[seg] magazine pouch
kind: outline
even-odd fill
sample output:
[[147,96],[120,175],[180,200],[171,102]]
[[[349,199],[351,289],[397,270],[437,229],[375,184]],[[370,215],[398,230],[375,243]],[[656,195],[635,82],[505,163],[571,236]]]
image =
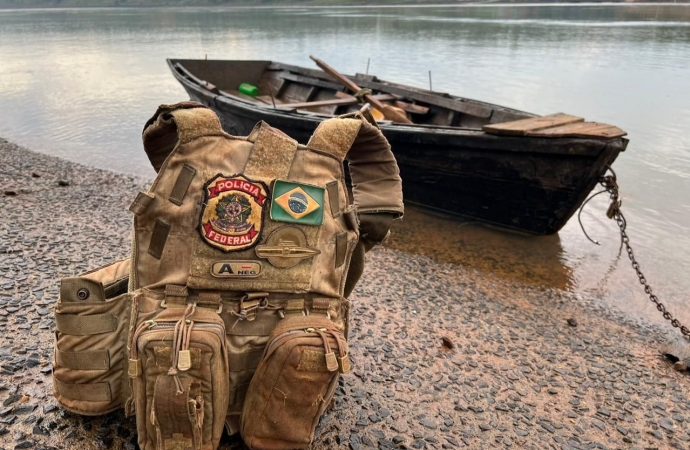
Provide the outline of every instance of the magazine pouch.
[[330,404],[336,388],[339,374],[349,371],[350,367],[347,345],[343,335],[325,315],[295,315],[284,318],[272,332],[260,363],[248,388],[240,421],[240,432],[245,443],[251,449],[271,450],[307,448],[313,439],[315,428],[326,407]]
[[56,328],[53,367],[53,394],[60,404],[67,410],[84,415],[101,415],[120,408],[129,395],[129,385],[126,379],[127,352],[126,345],[132,297],[127,291],[130,261],[122,260],[78,276],[61,280],[60,293],[55,310]]
[[139,445],[142,450],[171,450],[176,449],[215,450],[219,443],[228,406],[228,362],[223,321],[215,310],[191,304],[169,305],[154,317],[139,324],[133,334],[129,365],[129,376],[133,378],[133,384]]

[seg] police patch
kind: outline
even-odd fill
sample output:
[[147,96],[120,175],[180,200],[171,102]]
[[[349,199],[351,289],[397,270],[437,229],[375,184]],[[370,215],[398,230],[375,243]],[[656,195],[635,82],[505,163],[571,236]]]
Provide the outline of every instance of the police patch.
[[200,231],[202,238],[207,244],[227,252],[243,250],[254,246],[259,240],[263,226],[263,214],[268,195],[268,189],[264,183],[251,180],[242,175],[226,176],[219,174],[205,184],[205,199],[201,219]]
[[321,225],[323,220],[324,188],[298,183],[291,182],[280,180],[276,180],[274,186],[274,199],[271,205],[271,219],[277,221],[302,224],[307,225]]

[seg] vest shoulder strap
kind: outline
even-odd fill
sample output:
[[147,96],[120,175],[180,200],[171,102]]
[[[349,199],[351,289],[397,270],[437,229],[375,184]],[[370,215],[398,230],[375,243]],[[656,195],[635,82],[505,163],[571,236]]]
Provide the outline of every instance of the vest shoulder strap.
[[358,134],[363,121],[358,118],[340,118],[325,119],[317,128],[307,144],[307,147],[330,154],[341,161],[345,159],[348,152],[352,146]]
[[386,139],[371,116],[360,112],[323,121],[316,129],[307,146],[313,149],[330,154],[340,160],[348,159],[353,190],[353,194],[358,213],[392,213],[394,217],[401,217],[404,209],[403,205],[402,184],[396,160]]
[[202,136],[228,136],[223,130],[217,115],[211,110],[200,103],[188,101],[170,105],[161,105],[145,125],[142,136],[145,151],[154,169],[158,172],[164,161],[177,145],[182,145]]
[[270,178],[283,178],[287,177],[298,145],[297,141],[291,138],[278,129],[271,127],[264,121],[259,121],[247,138],[248,141],[254,144],[244,170],[245,174],[251,176],[262,176]]

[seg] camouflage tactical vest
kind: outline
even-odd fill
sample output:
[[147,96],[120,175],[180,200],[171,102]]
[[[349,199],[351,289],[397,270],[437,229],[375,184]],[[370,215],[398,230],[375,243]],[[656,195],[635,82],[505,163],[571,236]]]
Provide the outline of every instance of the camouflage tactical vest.
[[[381,131],[360,114],[323,121],[305,147],[261,121],[247,138],[224,134],[216,114],[195,102],[160,107],[143,132],[144,149],[158,175],[148,191],[139,193],[129,209],[135,214],[131,258],[75,278],[63,279],[56,311],[57,335],[54,380],[55,397],[68,409],[83,414],[101,414],[123,406],[128,414],[136,414],[141,449],[216,449],[224,425],[230,433],[240,432],[250,448],[303,448],[310,444],[317,421],[332,397],[339,374],[350,370],[346,341],[349,307],[347,298],[362,270],[364,252],[385,239],[392,219],[402,216],[402,191],[396,162]],[[348,159],[354,203],[345,184],[343,160]]]

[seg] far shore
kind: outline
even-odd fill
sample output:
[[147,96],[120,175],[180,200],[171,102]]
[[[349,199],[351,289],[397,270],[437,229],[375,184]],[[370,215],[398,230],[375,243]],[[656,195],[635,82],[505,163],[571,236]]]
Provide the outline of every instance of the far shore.
[[0,10],[57,9],[145,8],[211,7],[250,8],[272,8],[295,7],[299,8],[322,7],[364,7],[368,8],[391,7],[422,7],[445,6],[490,6],[495,5],[510,6],[583,5],[666,5],[685,5],[690,4],[690,0],[671,1],[665,0],[608,0],[602,1],[592,0],[548,1],[518,0],[483,0],[437,1],[430,3],[414,0],[381,0],[376,3],[356,0],[354,1],[338,2],[327,0],[309,0],[305,1],[293,0],[276,1],[270,0],[229,0],[219,3],[211,0],[169,1],[141,0],[0,0]]

